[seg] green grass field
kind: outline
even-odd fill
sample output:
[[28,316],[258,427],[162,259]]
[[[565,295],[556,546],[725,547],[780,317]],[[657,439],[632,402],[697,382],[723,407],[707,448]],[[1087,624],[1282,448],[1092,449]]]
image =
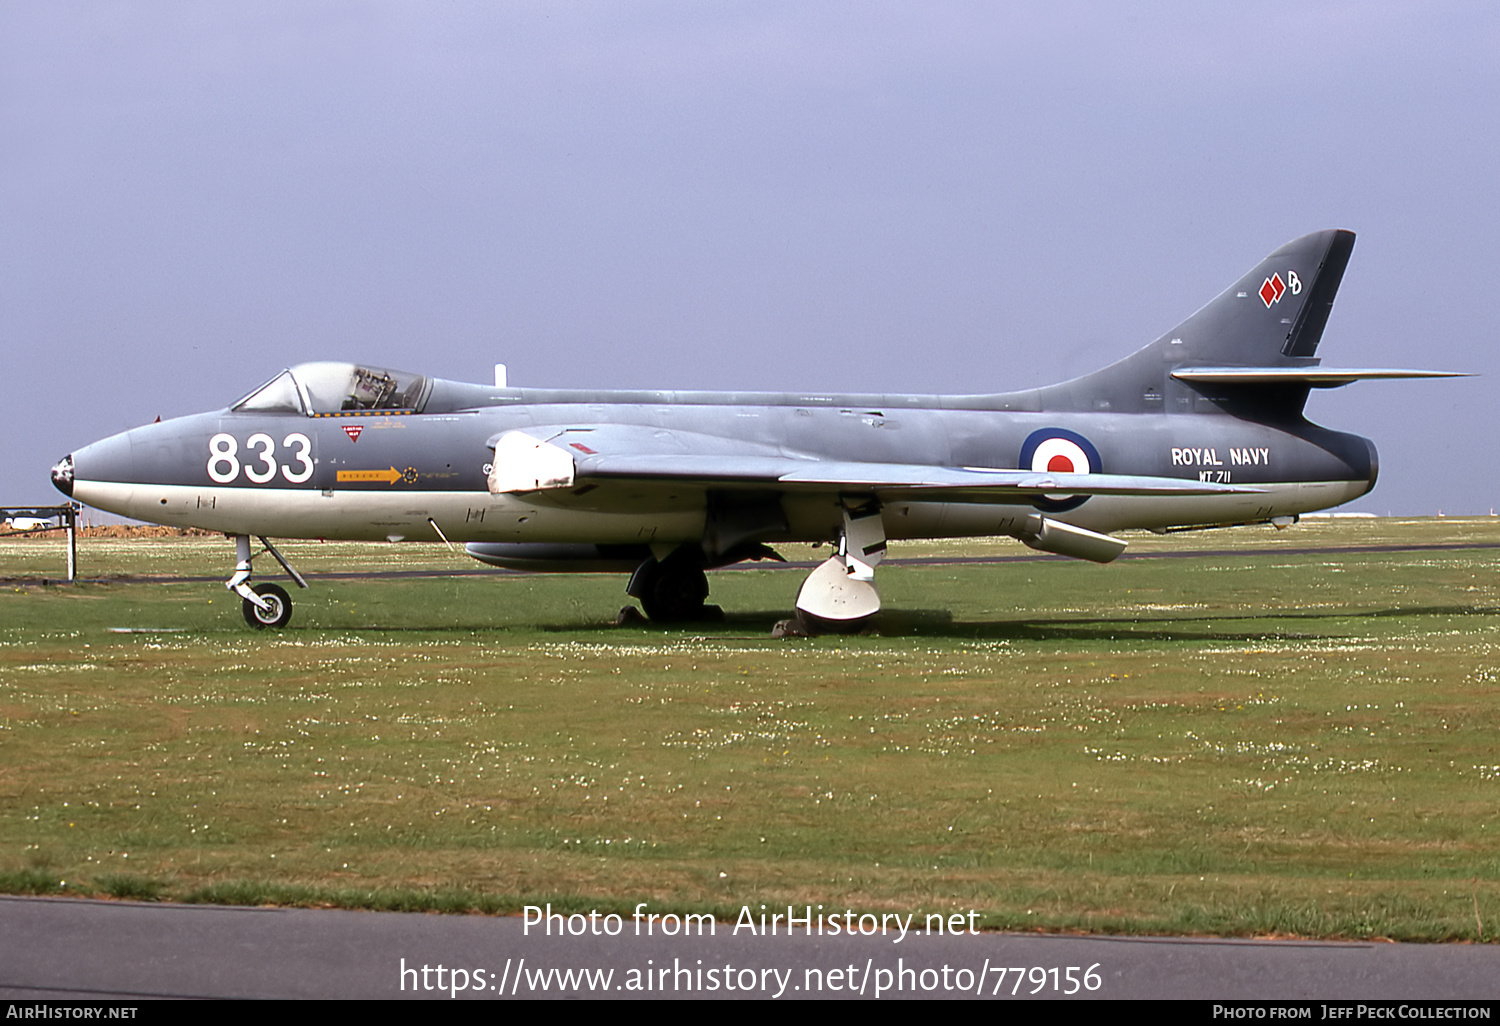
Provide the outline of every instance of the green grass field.
[[[82,540],[80,585],[40,586],[63,569],[61,542],[0,539],[0,889],[148,898],[504,911],[547,900],[566,909],[736,911],[745,903],[924,912],[979,909],[988,927],[1488,941],[1500,927],[1500,548],[1295,554],[1302,547],[1500,543],[1500,520],[1308,521],[1284,533],[1261,528],[1132,540],[1132,551],[1226,550],[1226,555],[1124,560],[1102,567],[1065,560],[880,569],[886,611],[878,635],[770,640],[771,623],[787,615],[802,573],[759,568],[712,575],[726,621],[685,630],[607,626],[624,601],[622,577],[486,577],[313,581],[286,631],[253,633],[220,584],[171,577],[228,575],[233,548],[225,539]],[[303,571],[475,567],[443,547],[288,543],[284,550]],[[1013,541],[894,546],[892,555],[1025,554]]]

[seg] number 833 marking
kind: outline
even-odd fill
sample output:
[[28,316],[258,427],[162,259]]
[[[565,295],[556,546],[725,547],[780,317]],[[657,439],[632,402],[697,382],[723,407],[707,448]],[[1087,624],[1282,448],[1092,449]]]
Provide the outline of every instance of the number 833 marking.
[[273,438],[262,431],[251,435],[246,442],[247,457],[243,467],[239,455],[239,445],[234,436],[222,432],[212,436],[209,442],[208,476],[216,483],[229,484],[236,480],[242,470],[249,481],[256,484],[264,484],[272,480],[278,471],[287,482],[298,484],[306,482],[312,475],[315,465],[310,457],[311,443],[307,435],[300,432],[289,433],[282,441],[285,464],[278,467]]

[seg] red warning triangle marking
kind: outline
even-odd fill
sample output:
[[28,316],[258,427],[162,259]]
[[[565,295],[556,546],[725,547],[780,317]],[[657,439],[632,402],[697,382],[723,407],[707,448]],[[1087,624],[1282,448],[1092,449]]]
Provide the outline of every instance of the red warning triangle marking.
[[342,429],[352,442],[356,442],[362,433],[363,429],[363,425],[353,424],[355,425],[342,425]]

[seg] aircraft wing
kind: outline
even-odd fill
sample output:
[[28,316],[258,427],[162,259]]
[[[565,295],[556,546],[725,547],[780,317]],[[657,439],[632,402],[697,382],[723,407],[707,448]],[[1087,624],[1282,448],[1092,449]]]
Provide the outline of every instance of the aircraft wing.
[[521,431],[505,432],[490,441],[496,452],[489,488],[495,493],[527,493],[574,489],[611,482],[648,483],[709,489],[815,493],[854,492],[874,494],[883,499],[986,503],[1026,503],[1043,496],[1080,495],[1187,496],[1253,493],[1261,489],[1174,478],[1123,475],[1040,473],[1028,470],[859,461],[829,461],[787,453],[772,445],[678,431],[615,425],[592,428],[569,428],[543,439]]

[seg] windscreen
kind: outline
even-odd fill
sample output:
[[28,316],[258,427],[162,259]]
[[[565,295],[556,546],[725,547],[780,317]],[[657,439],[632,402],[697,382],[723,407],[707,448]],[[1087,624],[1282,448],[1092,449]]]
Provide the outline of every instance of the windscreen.
[[290,371],[284,370],[269,382],[257,389],[232,407],[236,410],[263,412],[304,412],[297,387]]

